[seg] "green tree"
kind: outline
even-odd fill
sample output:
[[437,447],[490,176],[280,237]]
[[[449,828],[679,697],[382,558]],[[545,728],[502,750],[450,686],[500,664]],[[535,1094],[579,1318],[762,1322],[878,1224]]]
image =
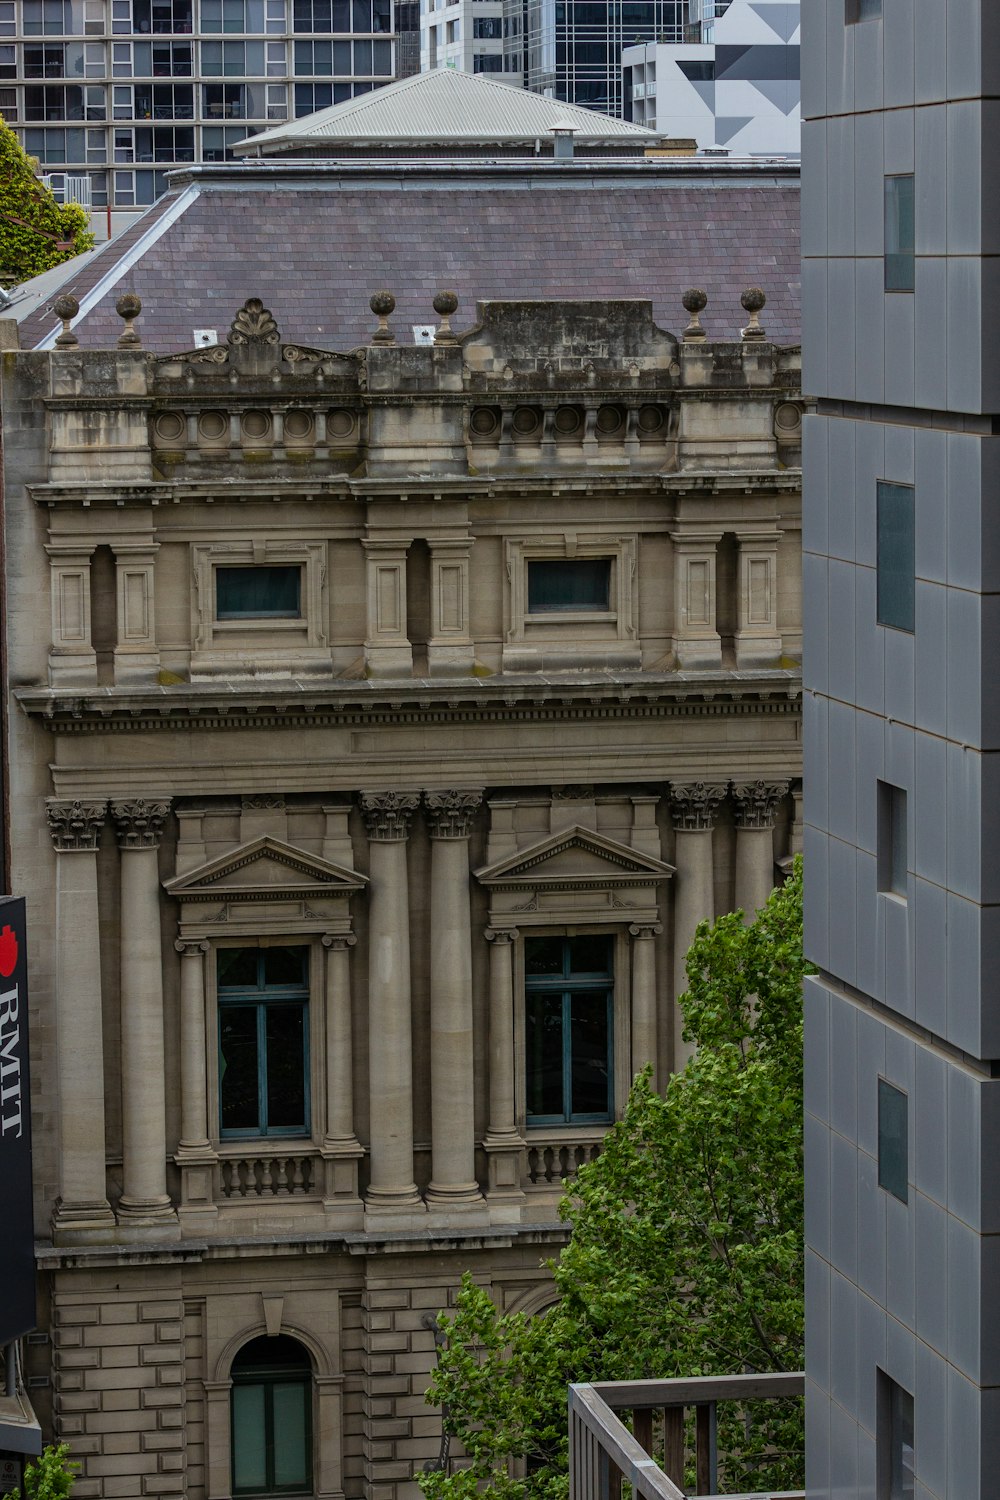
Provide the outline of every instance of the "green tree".
[[[738,912],[701,925],[687,959],[688,991],[681,1000],[688,1039],[698,1044],[695,1055],[658,1096],[644,1074],[636,1080],[623,1118],[608,1134],[601,1157],[580,1171],[560,1209],[572,1229],[569,1243],[552,1269],[559,1300],[539,1316],[499,1315],[486,1292],[466,1275],[454,1317],[440,1319],[446,1339],[427,1398],[443,1407],[445,1430],[464,1444],[470,1467],[418,1476],[427,1500],[470,1500],[477,1493],[499,1500],[555,1500],[567,1490],[567,1384],[573,1381],[670,1377],[800,1369],[803,1359],[802,982],[807,969],[802,952],[801,860],[791,875],[749,926]],[[802,1418],[800,1403],[763,1402],[741,1409],[719,1408],[720,1484],[746,1489],[801,1486]],[[509,1459],[521,1460],[528,1478],[511,1478]]]
[[[69,1445],[64,1443],[46,1447],[35,1461],[26,1465],[24,1473],[24,1500],[66,1500],[70,1494],[80,1465],[69,1460]],[[22,1500],[21,1491],[15,1487],[3,1500]]]
[[24,151],[10,127],[0,117],[0,281],[7,285],[13,285],[51,268],[93,246],[96,239],[89,229],[88,214],[79,204],[60,205],[36,175],[36,164]]

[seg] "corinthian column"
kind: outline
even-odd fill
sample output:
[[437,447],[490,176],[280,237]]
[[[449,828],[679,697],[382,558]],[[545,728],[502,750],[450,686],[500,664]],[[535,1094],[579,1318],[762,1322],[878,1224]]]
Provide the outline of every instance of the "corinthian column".
[[53,1216],[53,1238],[57,1244],[113,1237],[114,1219],[106,1194],[102,1006],[96,849],[106,810],[105,801],[49,801],[46,806],[49,825],[56,851],[55,1024],[58,1088],[56,1104],[60,1126],[59,1195]]
[[158,848],[170,801],[138,799],[111,803],[121,854],[121,919],[120,946],[122,1095],[123,1105],[123,1190],[118,1209],[120,1223],[137,1228],[165,1228],[176,1216],[166,1189],[165,1077]]
[[[673,986],[675,998],[687,990],[686,958],[700,921],[713,919],[715,914],[713,875],[712,836],[717,809],[727,790],[726,784],[688,783],[671,783],[671,814],[675,830],[675,874],[672,882],[675,892],[673,944],[674,959]],[[682,1038],[684,1020],[679,1006],[675,1006],[673,1070],[680,1071],[695,1049]]]
[[631,960],[632,1003],[631,1008],[631,1071],[633,1078],[649,1063],[653,1063],[652,1084],[655,1089],[657,1082],[656,972],[656,938],[662,931],[661,924],[633,924],[628,928],[632,937]]
[[788,781],[772,783],[760,781],[733,785],[733,793],[736,809],[737,834],[735,898],[737,907],[744,911],[746,923],[752,923],[756,914],[768,899],[774,883],[773,874],[774,861],[773,834],[778,806],[789,790]]
[[419,801],[417,793],[362,793],[361,805],[370,843],[369,932],[369,1035],[371,1171],[367,1199],[368,1211],[422,1208],[413,1173],[412,1044],[407,861],[406,850],[410,821]]
[[432,1176],[427,1196],[428,1207],[441,1208],[482,1204],[482,1199],[475,1176],[472,969],[468,842],[474,816],[482,800],[482,791],[426,791],[423,801],[432,848],[431,895],[431,1062]]

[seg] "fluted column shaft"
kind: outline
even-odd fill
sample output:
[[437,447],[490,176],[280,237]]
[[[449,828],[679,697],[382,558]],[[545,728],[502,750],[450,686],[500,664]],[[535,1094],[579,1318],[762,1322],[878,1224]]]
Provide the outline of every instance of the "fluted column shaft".
[[326,1028],[326,1144],[331,1145],[354,1141],[351,997],[350,978],[350,949],[356,942],[354,935],[327,935],[322,940],[327,951],[326,962],[325,1012]]
[[371,1168],[368,1201],[370,1207],[416,1206],[420,1202],[414,1180],[413,1161],[412,1040],[407,855],[408,828],[419,797],[408,793],[365,793],[361,800],[370,842],[369,949],[369,1035]]
[[428,1204],[479,1203],[481,1198],[475,1175],[472,968],[468,841],[474,816],[483,796],[480,791],[438,791],[425,793],[425,813],[431,840],[431,1068],[432,1178],[427,1196]]
[[122,858],[120,955],[123,1128],[123,1191],[118,1213],[121,1220],[144,1223],[174,1215],[166,1187],[166,1127],[160,895],[157,849],[170,802],[141,800],[111,803]]
[[56,853],[55,1029],[58,1085],[57,1106],[60,1126],[59,1199],[52,1221],[56,1242],[109,1237],[115,1223],[107,1200],[101,981],[96,844],[106,811],[106,802],[50,801],[46,808]]
[[774,884],[774,860],[773,833],[779,803],[789,790],[789,782],[772,783],[758,782],[733,785],[737,825],[735,901],[738,908],[742,909],[748,924],[753,922],[756,914],[767,901]]
[[205,1023],[205,989],[204,966],[208,943],[204,941],[187,941],[177,939],[174,946],[181,955],[181,1084],[182,1124],[179,1156],[191,1152],[201,1154],[209,1150],[207,1108]]
[[663,930],[659,924],[634,924],[628,929],[633,939],[631,951],[631,1071],[633,1078],[649,1063],[653,1064],[652,1083],[655,1088],[657,1083],[656,968],[656,938]]
[[489,996],[489,1038],[490,1058],[489,1081],[489,1121],[488,1132],[491,1137],[516,1136],[516,1104],[514,1090],[513,946],[519,934],[516,929],[487,929],[486,936],[490,944]]
[[[726,785],[699,783],[671,785],[671,812],[675,829],[675,874],[672,882],[675,892],[673,944],[674,959],[673,991],[676,998],[687,990],[686,958],[700,921],[714,918],[714,878],[712,836],[717,808],[726,792]],[[695,1048],[683,1039],[684,1018],[679,1006],[675,1006],[673,1067],[675,1071],[682,1070]]]

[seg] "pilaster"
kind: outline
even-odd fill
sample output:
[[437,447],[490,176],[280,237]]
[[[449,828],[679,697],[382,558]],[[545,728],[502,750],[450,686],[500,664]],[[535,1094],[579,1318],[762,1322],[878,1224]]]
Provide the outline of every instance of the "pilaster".
[[360,1203],[358,1189],[358,1171],[363,1152],[355,1134],[353,1112],[352,1013],[350,971],[351,949],[357,944],[354,934],[325,934],[321,940],[326,953],[325,994],[326,1053],[326,1123],[321,1155],[324,1165],[324,1209],[340,1223],[346,1214],[353,1224],[360,1221]]
[[[687,990],[686,957],[700,922],[715,917],[712,838],[718,808],[727,791],[726,784],[699,781],[685,784],[671,783],[671,815],[675,831],[674,919],[673,940],[673,993],[675,998]],[[680,1072],[695,1049],[683,1039],[684,1020],[679,1006],[675,1004],[673,1069]]]
[[716,624],[716,575],[717,547],[722,532],[686,530],[670,533],[674,548],[674,649],[677,665],[682,670],[721,669],[721,641]]
[[362,542],[366,556],[366,615],[365,664],[370,677],[411,676],[413,666],[412,647],[407,635],[406,567],[409,539],[366,538]]
[[738,669],[773,668],[779,664],[782,652],[782,644],[777,617],[777,579],[778,545],[781,533],[773,530],[746,531],[741,529],[737,534],[739,555],[738,566],[738,621],[735,639],[736,661]]
[[156,682],[160,666],[160,657],[155,634],[154,562],[159,546],[151,538],[131,539],[115,538],[112,543],[116,567],[117,639],[114,651],[114,677],[116,685]]
[[525,1142],[516,1128],[514,1046],[513,948],[519,936],[517,928],[486,928],[485,937],[490,946],[489,993],[489,1122],[483,1142],[488,1164],[488,1197],[491,1219],[496,1222],[518,1222],[525,1197],[521,1184]]
[[205,1003],[205,961],[209,946],[208,941],[176,939],[173,946],[180,955],[181,975],[181,1096],[182,1115],[181,1138],[174,1159],[181,1171],[181,1199],[178,1216],[183,1228],[195,1231],[209,1229],[217,1220],[214,1185],[217,1154],[211,1147],[208,1135],[206,1024]]
[[474,646],[470,631],[469,576],[473,537],[467,535],[453,538],[428,537],[431,577],[431,619],[430,634],[427,644],[428,670],[431,677],[468,674],[474,666]]
[[94,545],[82,539],[49,542],[46,549],[50,562],[51,618],[51,643],[48,668],[50,686],[57,688],[76,687],[97,687],[97,660],[91,633],[91,562]]

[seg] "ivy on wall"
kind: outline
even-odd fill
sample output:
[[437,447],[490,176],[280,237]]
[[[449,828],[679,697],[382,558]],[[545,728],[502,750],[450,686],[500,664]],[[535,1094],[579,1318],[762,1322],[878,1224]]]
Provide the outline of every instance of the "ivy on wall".
[[37,176],[37,162],[26,154],[10,127],[0,117],[0,283],[6,286],[15,285],[57,265],[92,247],[95,242],[86,210],[78,204],[60,205]]

